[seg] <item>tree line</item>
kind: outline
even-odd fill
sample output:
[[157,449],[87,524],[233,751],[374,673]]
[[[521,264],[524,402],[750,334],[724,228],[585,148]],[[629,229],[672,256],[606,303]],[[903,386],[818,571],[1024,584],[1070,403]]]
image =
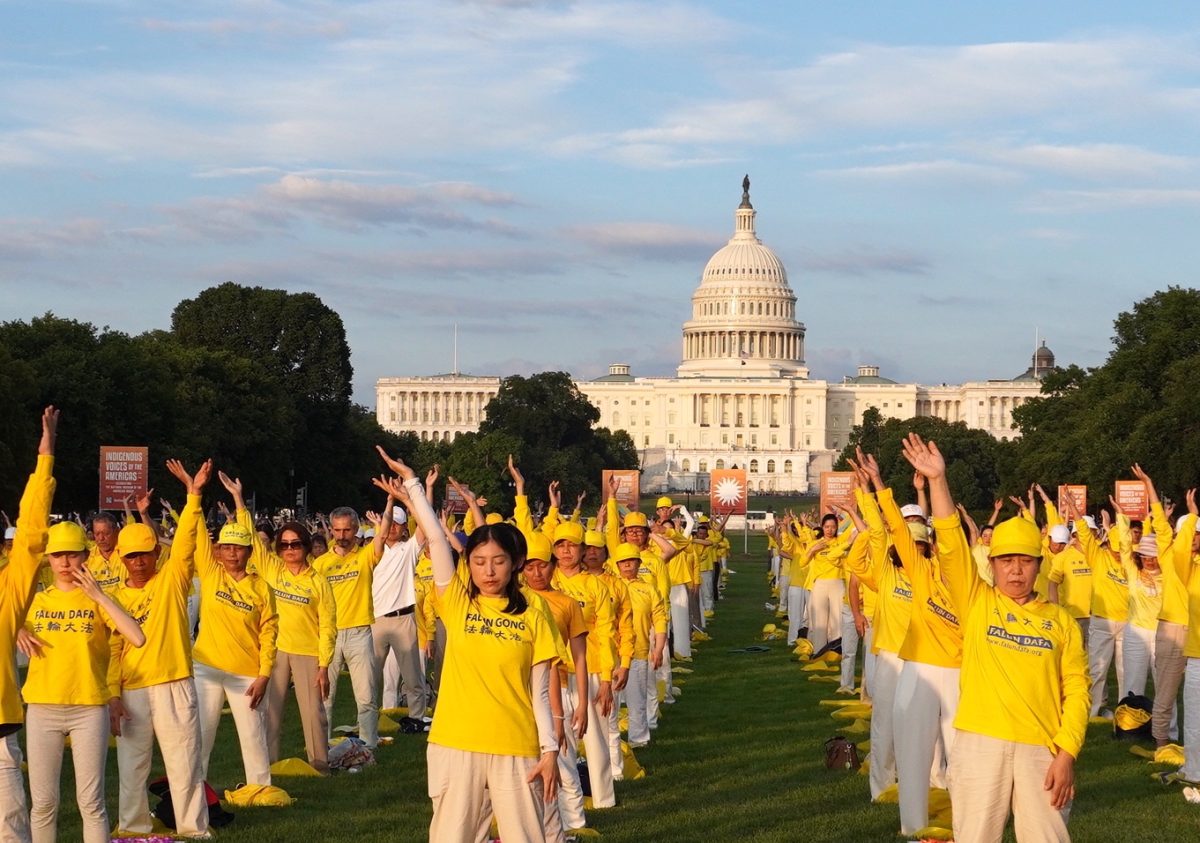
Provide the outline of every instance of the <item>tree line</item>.
[[394,434],[381,429],[372,410],[351,401],[353,370],[342,318],[315,295],[224,283],[176,305],[169,328],[135,335],[53,315],[0,323],[0,502],[13,517],[21,488],[31,468],[40,409],[51,402],[62,410],[65,431],[56,461],[56,511],[90,512],[97,504],[100,445],[144,445],[150,449],[150,487],[172,489],[162,462],[172,456],[193,465],[210,456],[229,473],[244,477],[261,510],[294,507],[297,489],[306,488],[309,509],[322,512],[339,505],[379,508],[369,481],[379,470],[376,443],[420,467],[438,462],[480,494],[509,505],[512,495],[502,471],[509,452],[517,456],[532,484],[559,478],[567,489],[598,494],[602,467],[637,468],[638,455],[628,434],[594,427],[600,415],[563,372],[505,379],[480,431],[446,443],[425,442],[412,433]]
[[1014,410],[1015,439],[998,441],[985,432],[933,418],[884,419],[877,409],[869,408],[834,466],[843,470],[856,445],[878,455],[885,480],[896,489],[911,489],[911,472],[900,455],[900,440],[910,429],[937,441],[948,462],[948,477],[959,501],[972,512],[988,512],[995,496],[1024,495],[1032,482],[1041,483],[1052,496],[1058,484],[1087,484],[1090,506],[1106,505],[1116,480],[1130,478],[1130,465],[1140,463],[1164,491],[1181,500],[1186,489],[1200,484],[1200,290],[1172,286],[1140,301],[1115,319],[1111,350],[1103,365],[1085,369],[1074,365],[1045,374],[1041,395]]

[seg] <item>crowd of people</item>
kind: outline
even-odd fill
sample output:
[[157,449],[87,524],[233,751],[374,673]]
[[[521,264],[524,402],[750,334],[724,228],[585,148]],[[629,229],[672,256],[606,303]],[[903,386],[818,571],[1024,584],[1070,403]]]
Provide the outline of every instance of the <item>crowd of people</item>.
[[[789,629],[789,640],[807,660],[821,660],[830,650],[840,652],[839,694],[856,695],[870,706],[869,785],[873,801],[898,801],[901,835],[976,843],[1000,841],[1011,817],[1018,841],[1066,841],[1075,780],[1074,769],[1090,719],[1114,720],[1118,733],[1150,732],[1156,745],[1154,760],[1182,767],[1163,778],[1191,784],[1200,779],[1200,718],[1185,718],[1182,747],[1178,746],[1177,705],[1182,680],[1185,712],[1200,707],[1200,630],[1188,618],[1200,615],[1200,557],[1195,490],[1186,492],[1186,511],[1173,524],[1151,478],[1137,464],[1131,469],[1147,490],[1149,517],[1135,521],[1111,498],[1098,523],[1067,496],[1061,513],[1039,485],[1032,486],[1028,501],[1010,498],[1018,513],[1002,522],[1000,500],[982,530],[950,494],[944,459],[934,443],[909,435],[902,453],[914,470],[915,503],[899,506],[874,457],[859,450],[851,465],[854,476],[854,505],[836,505],[817,522],[807,515],[783,517],[770,533],[772,576]],[[953,830],[929,826],[930,788],[949,788]],[[864,655],[861,686],[855,690],[855,655],[861,639]],[[1115,699],[1108,688],[1109,668],[1116,668]],[[1045,519],[1038,524],[1034,495],[1040,497]],[[1145,696],[1152,675],[1153,705]]]
[[[562,511],[558,483],[550,484],[545,514],[532,512],[520,470],[510,457],[508,469],[516,492],[512,513],[487,512],[485,502],[451,477],[446,481],[467,508],[460,521],[447,505],[435,508],[436,466],[424,478],[380,448],[387,473],[373,479],[383,505],[378,515],[341,507],[314,521],[257,521],[246,505],[242,482],[204,462],[192,472],[178,460],[166,462],[187,498],[183,508],[156,522],[146,493],[123,520],[108,513],[51,524],[58,411],[44,412],[38,456],[0,563],[0,646],[29,663],[22,685],[14,658],[0,660],[0,841],[55,841],[63,749],[69,737],[85,842],[152,833],[147,786],[155,741],[164,762],[177,837],[203,839],[211,836],[205,786],[223,707],[232,713],[247,787],[270,788],[290,686],[294,689],[308,763],[317,775],[329,775],[332,706],[343,666],[348,671],[357,713],[357,736],[366,750],[377,750],[381,709],[406,708],[406,723],[427,734],[428,789],[433,807],[430,841],[480,841],[494,823],[505,843],[562,840],[586,827],[585,789],[592,809],[611,808],[631,750],[646,745],[676,693],[670,665],[692,661],[691,646],[713,615],[728,545],[717,523],[659,498],[654,517],[619,507],[614,486],[594,517]],[[110,735],[115,736],[120,783],[115,823],[105,804],[105,767]],[[229,498],[211,528],[201,502],[214,476]],[[29,769],[28,806],[18,736],[24,721]],[[628,717],[622,742],[621,706]]]

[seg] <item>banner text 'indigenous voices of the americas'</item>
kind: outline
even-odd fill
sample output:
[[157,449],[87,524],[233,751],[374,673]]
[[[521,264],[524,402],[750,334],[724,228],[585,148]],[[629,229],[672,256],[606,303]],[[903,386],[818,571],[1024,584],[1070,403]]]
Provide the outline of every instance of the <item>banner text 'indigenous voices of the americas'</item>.
[[123,509],[130,496],[139,497],[145,495],[148,487],[148,448],[137,446],[101,446],[99,462],[99,510],[118,510]]

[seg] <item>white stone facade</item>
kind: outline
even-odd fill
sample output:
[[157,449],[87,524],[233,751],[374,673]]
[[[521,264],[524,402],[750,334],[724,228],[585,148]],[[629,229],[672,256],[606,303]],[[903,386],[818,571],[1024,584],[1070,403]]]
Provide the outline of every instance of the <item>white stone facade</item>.
[[[747,469],[751,488],[763,492],[803,492],[815,490],[821,470],[828,470],[867,408],[874,406],[886,417],[934,416],[986,431],[999,439],[1013,437],[1012,410],[1040,393],[1039,374],[1054,366],[1053,355],[1044,346],[1035,353],[1032,368],[1020,378],[935,386],[896,383],[880,376],[878,367],[864,366],[840,383],[809,379],[803,356],[805,329],[795,318],[795,300],[781,262],[756,236],[746,182],[732,240],[709,260],[693,299],[692,319],[683,325],[683,358],[676,377],[634,377],[625,364],[613,364],[605,377],[576,384],[600,411],[600,426],[628,431],[642,456],[642,490],[706,490],[710,469],[739,467]],[[451,441],[460,433],[476,430],[489,400],[497,394],[501,378],[453,374],[441,376],[381,378],[377,383],[377,420],[386,430],[416,432],[424,439]]]

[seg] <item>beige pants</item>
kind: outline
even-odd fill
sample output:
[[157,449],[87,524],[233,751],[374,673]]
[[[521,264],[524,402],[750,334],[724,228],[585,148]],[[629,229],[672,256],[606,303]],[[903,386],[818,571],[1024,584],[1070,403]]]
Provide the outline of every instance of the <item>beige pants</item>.
[[525,781],[537,762],[534,758],[495,755],[465,751],[430,743],[427,748],[428,792],[434,808],[429,837],[430,843],[476,843],[488,803],[496,819],[500,836],[507,843],[540,843],[544,842],[542,784],[539,779],[531,784]]
[[117,744],[117,754],[120,776],[118,828],[126,832],[148,834],[153,830],[148,801],[147,784],[151,770],[154,742],[157,738],[171,790],[177,833],[182,836],[200,836],[208,831],[208,812],[204,792],[200,759],[201,745],[197,695],[193,679],[188,678],[122,692],[122,702],[129,716],[122,724]]
[[321,774],[328,774],[328,736],[329,730],[324,703],[316,684],[319,668],[317,658],[278,651],[268,687],[266,721],[268,751],[271,762],[279,761],[281,727],[289,682],[293,683],[304,735],[308,763]]
[[940,787],[934,775],[939,737],[946,757],[953,758],[955,732],[953,725],[959,699],[959,669],[902,660],[902,666],[893,701],[893,731],[898,779],[901,834],[911,835],[928,824],[928,792],[931,782]]
[[22,757],[16,732],[0,738],[0,843],[27,843],[30,839],[24,781],[21,767]]
[[270,763],[266,739],[265,719],[263,711],[266,706],[265,698],[257,709],[251,709],[246,692],[256,678],[229,673],[196,661],[194,666],[199,712],[201,740],[201,765],[203,776],[207,779],[209,762],[224,703],[228,702],[237,730],[247,784],[271,785]]
[[65,737],[70,736],[76,787],[76,798],[82,821],[84,843],[105,843],[110,839],[105,800],[105,763],[108,749],[109,723],[107,706],[83,706],[30,704],[26,715],[28,764],[30,780],[31,806],[30,824],[33,843],[52,843],[56,841],[61,772]]
[[807,613],[808,640],[812,643],[815,652],[820,650],[841,634],[841,609],[844,603],[845,583],[840,577],[815,580],[808,602]]
[[1014,829],[1018,843],[1069,843],[1070,838],[1066,828],[1070,806],[1060,810],[1052,807],[1043,783],[1053,757],[1047,747],[1001,740],[975,733],[957,730],[950,762],[950,790],[953,807],[954,838],[959,843],[1000,843],[1010,812],[1014,817]]
[[1186,663],[1183,650],[1187,634],[1187,626],[1160,621],[1156,632],[1154,664],[1155,691],[1152,718],[1152,732],[1156,741],[1166,741],[1171,739],[1173,717]]
[[336,698],[338,682],[343,665],[349,669],[352,686],[356,702],[359,737],[372,750],[378,745],[379,694],[376,680],[378,671],[375,661],[374,644],[370,625],[338,630],[333,658],[329,666],[330,693],[325,705],[327,720],[332,727],[332,711]]
[[[377,678],[377,686],[381,689],[384,708],[397,707],[401,685],[404,690],[410,717],[419,718],[423,716],[427,705],[427,694],[425,677],[422,669],[415,616],[411,613],[407,615],[377,618],[372,628],[376,663],[382,675]],[[389,654],[394,658],[399,680],[386,669]]]
[[1091,716],[1097,716],[1102,707],[1108,707],[1107,677],[1110,665],[1115,661],[1117,682],[1117,705],[1122,700],[1126,692],[1123,650],[1126,621],[1116,621],[1100,616],[1092,616],[1088,630],[1086,651],[1089,661],[1089,673],[1092,679],[1091,692]]

